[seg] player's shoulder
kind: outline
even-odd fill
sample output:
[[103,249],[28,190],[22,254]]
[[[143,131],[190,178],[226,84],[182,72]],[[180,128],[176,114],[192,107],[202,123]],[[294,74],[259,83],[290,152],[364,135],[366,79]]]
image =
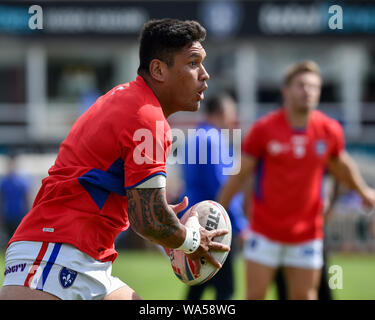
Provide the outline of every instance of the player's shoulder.
[[269,128],[283,120],[283,112],[282,108],[279,108],[279,109],[271,111],[266,114],[261,116],[253,123],[252,127],[255,128],[259,129],[264,128],[264,129]]
[[106,94],[105,97],[107,101],[114,105],[118,105],[128,110],[135,107],[143,105],[147,99],[147,91],[145,87],[137,77],[137,80],[117,85]]
[[145,124],[145,123],[165,120],[161,106],[156,97],[141,76],[138,76],[136,80],[128,83],[118,85],[111,90],[106,94],[109,104],[114,108],[119,110],[126,117],[128,125],[139,123]]
[[319,110],[314,110],[312,116],[313,121],[314,125],[323,127],[327,130],[332,131],[341,131],[342,127],[339,121],[336,119],[329,116],[323,112]]

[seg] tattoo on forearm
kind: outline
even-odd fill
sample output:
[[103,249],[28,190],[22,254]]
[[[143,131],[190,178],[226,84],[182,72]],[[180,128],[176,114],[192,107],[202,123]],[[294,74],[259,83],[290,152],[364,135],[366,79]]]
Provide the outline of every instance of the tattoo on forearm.
[[177,217],[169,211],[167,211],[169,207],[165,200],[165,191],[164,187],[159,189],[133,189],[127,190],[128,214],[131,226],[136,232],[141,233],[145,236],[153,240],[162,240],[174,235],[178,228],[179,223]]

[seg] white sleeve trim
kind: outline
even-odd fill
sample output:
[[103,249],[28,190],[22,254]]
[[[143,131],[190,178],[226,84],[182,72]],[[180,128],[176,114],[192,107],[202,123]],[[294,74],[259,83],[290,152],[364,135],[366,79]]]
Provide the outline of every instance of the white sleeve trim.
[[166,177],[163,175],[160,174],[155,176],[136,186],[135,188],[165,188],[166,186]]

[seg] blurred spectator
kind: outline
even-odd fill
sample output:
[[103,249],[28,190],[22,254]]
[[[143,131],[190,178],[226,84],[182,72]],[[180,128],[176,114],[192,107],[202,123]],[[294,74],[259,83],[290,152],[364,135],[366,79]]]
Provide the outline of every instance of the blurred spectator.
[[11,155],[8,161],[6,173],[0,182],[0,217],[3,228],[7,235],[8,239],[12,236],[18,225],[29,209],[29,198],[30,186],[25,176],[24,176],[17,172],[16,167],[16,160],[15,156]]
[[[220,134],[220,129],[233,129],[236,123],[237,115],[235,102],[231,96],[223,94],[224,95],[216,95],[207,101],[205,112],[205,120],[197,126],[197,130],[203,129],[206,135],[197,134],[192,141],[186,145],[185,160],[185,164],[183,168],[183,173],[186,187],[185,194],[188,196],[190,205],[205,200],[215,200],[219,189],[229,177],[223,174],[223,169],[225,165],[221,156],[226,152],[226,154],[233,154],[232,146],[228,146],[222,142],[222,138]],[[233,258],[234,253],[233,247],[219,273],[209,281],[201,285],[189,287],[187,298],[189,300],[199,300],[207,287],[212,286],[216,292],[216,299],[221,300],[226,300],[231,299],[234,291]],[[232,228],[233,236],[239,235],[246,227],[247,223],[243,211],[243,198],[242,194],[238,194],[231,203],[228,211],[232,224]],[[188,157],[190,148],[196,148],[196,164],[188,164]],[[207,164],[199,164],[199,152],[206,152],[207,158]],[[199,148],[199,140],[207,136],[207,142],[206,149],[203,150]],[[212,156],[216,152],[220,155],[216,165],[214,160],[213,162]],[[210,134],[215,130],[217,130],[218,135]],[[230,147],[228,150],[221,149]]]
[[80,103],[80,111],[79,109],[80,114],[83,114],[90,106],[94,104],[96,100],[100,97],[100,91],[95,88],[91,88],[81,94]]

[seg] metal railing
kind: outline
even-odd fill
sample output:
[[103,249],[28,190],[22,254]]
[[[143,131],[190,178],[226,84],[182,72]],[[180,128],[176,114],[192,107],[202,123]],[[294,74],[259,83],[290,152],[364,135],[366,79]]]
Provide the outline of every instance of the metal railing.
[[[79,105],[70,103],[50,103],[45,107],[46,114],[43,114],[43,121],[38,122],[36,126],[42,126],[42,128],[38,127],[38,132],[34,133],[35,124],[33,122],[37,116],[28,113],[27,105],[23,104],[6,104],[2,103],[0,106],[0,145],[8,145],[28,141],[41,143],[45,142],[54,143],[59,143],[64,138],[74,122],[79,117]],[[375,143],[375,103],[364,103],[362,111],[362,129],[360,139],[354,142]],[[174,115],[169,119],[172,126],[184,129],[194,127],[197,122],[202,119],[202,113],[181,112]],[[340,121],[344,121],[344,115],[339,103],[322,103],[319,109]],[[264,103],[257,105],[257,117],[261,116],[272,110],[276,109],[279,105],[275,104]],[[247,129],[251,123],[251,119],[246,119],[246,112],[241,113],[240,128]],[[349,143],[351,138],[349,136]]]

